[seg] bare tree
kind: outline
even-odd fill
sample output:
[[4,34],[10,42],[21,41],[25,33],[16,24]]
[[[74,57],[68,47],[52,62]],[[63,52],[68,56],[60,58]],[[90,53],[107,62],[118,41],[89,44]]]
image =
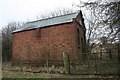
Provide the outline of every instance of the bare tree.
[[37,20],[41,20],[42,18],[42,20],[48,18],[55,17],[63,15],[72,13],[76,12],[76,10],[69,8],[71,9],[67,8],[68,9],[62,8],[64,9],[59,9],[45,14],[41,14],[36,16]]
[[104,0],[104,2],[100,0],[98,1],[96,0],[92,1],[94,0],[90,0],[87,2],[83,2],[80,0],[80,4],[76,6],[78,6],[81,10],[82,9],[86,11],[88,11],[86,16],[86,14],[85,13],[85,18],[87,25],[87,43],[89,46],[91,50],[93,47],[92,43],[98,43],[100,42],[100,38],[103,36],[106,36],[110,42],[113,42],[115,39],[117,35],[120,31],[120,26],[119,28],[120,22],[119,23],[120,19],[120,2],[105,2]]
[[12,51],[12,31],[16,30],[20,25],[21,27],[21,23],[17,22],[19,23],[13,22],[12,22],[8,23],[9,24],[5,27],[3,27],[1,31],[2,35],[2,57],[3,61],[7,61],[11,60],[11,59],[12,55],[11,57]]
[[[106,36],[113,41],[116,37],[118,33],[119,31],[120,33],[120,26],[119,28],[120,24],[120,1],[118,2],[109,2],[95,1],[91,2],[93,1],[89,2],[80,2],[84,5],[80,6],[82,5],[77,5],[81,8],[82,7],[86,8],[86,9],[91,11],[93,12],[92,14],[95,18],[96,19],[96,23],[94,23],[98,25],[99,28],[99,26],[103,26],[104,28],[102,32],[104,34],[105,34],[104,31],[107,33]],[[91,18],[91,22],[93,19],[94,18]]]

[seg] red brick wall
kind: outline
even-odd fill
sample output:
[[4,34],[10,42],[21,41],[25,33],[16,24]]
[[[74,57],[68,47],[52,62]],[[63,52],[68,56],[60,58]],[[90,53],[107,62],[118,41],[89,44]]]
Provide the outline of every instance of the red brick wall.
[[[76,38],[77,34],[76,31],[77,29],[76,24],[72,23],[66,23],[68,24],[63,24],[49,27],[43,28],[41,28],[39,32],[40,36],[38,38],[35,32],[39,30],[32,30],[26,31],[15,33],[13,33],[13,60],[15,61],[19,60],[32,61],[30,60],[34,61],[39,60],[39,61],[44,60],[46,55],[48,54],[49,58],[49,60],[62,60],[62,53],[67,51],[69,53],[71,61],[73,59],[78,59],[77,50],[78,52],[77,41],[77,36]],[[82,37],[82,32],[81,35]],[[80,51],[81,47],[79,50]]]

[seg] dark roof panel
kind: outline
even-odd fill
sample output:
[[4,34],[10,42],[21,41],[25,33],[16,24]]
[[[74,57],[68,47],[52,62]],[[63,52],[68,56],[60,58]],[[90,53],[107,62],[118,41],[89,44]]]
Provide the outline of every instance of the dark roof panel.
[[60,24],[65,23],[72,22],[74,17],[75,18],[76,18],[79,12],[77,12],[73,13],[64,15],[51,18],[41,20],[30,22],[29,22],[25,24],[20,28],[12,32],[15,33],[13,32],[18,32],[22,31],[36,28],[40,28],[48,26]]

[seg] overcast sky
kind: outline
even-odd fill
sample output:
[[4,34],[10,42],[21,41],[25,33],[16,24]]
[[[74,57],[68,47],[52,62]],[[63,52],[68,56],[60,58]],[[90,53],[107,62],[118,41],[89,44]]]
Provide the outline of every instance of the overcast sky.
[[74,7],[76,6],[72,7],[73,2],[75,4],[79,3],[79,0],[0,0],[0,28],[5,26],[5,24],[6,26],[8,22],[17,21],[15,22],[20,21],[26,22],[27,21],[35,20],[37,15],[40,15],[42,12],[42,14],[45,13],[61,8],[76,8]]
[[[39,16],[40,14],[47,13],[53,11],[57,9],[68,8],[72,8],[76,9],[75,5],[72,4],[79,4],[79,0],[0,0],[0,29],[6,25],[10,22],[14,22],[12,21],[19,22],[17,21],[22,22],[20,21],[24,22],[29,21],[36,20],[36,16]],[[87,0],[81,0],[84,1],[89,1]],[[101,0],[103,1],[105,0]],[[116,0],[118,1],[120,0]]]

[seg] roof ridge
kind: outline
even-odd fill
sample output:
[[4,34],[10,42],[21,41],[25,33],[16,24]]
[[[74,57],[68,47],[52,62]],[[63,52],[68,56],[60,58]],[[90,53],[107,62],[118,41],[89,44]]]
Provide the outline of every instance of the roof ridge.
[[31,23],[32,23],[40,21],[47,20],[54,18],[60,17],[73,14],[77,13],[78,12],[73,12],[71,13],[70,13],[62,15],[50,17],[43,19],[32,21],[26,23],[26,24]]

